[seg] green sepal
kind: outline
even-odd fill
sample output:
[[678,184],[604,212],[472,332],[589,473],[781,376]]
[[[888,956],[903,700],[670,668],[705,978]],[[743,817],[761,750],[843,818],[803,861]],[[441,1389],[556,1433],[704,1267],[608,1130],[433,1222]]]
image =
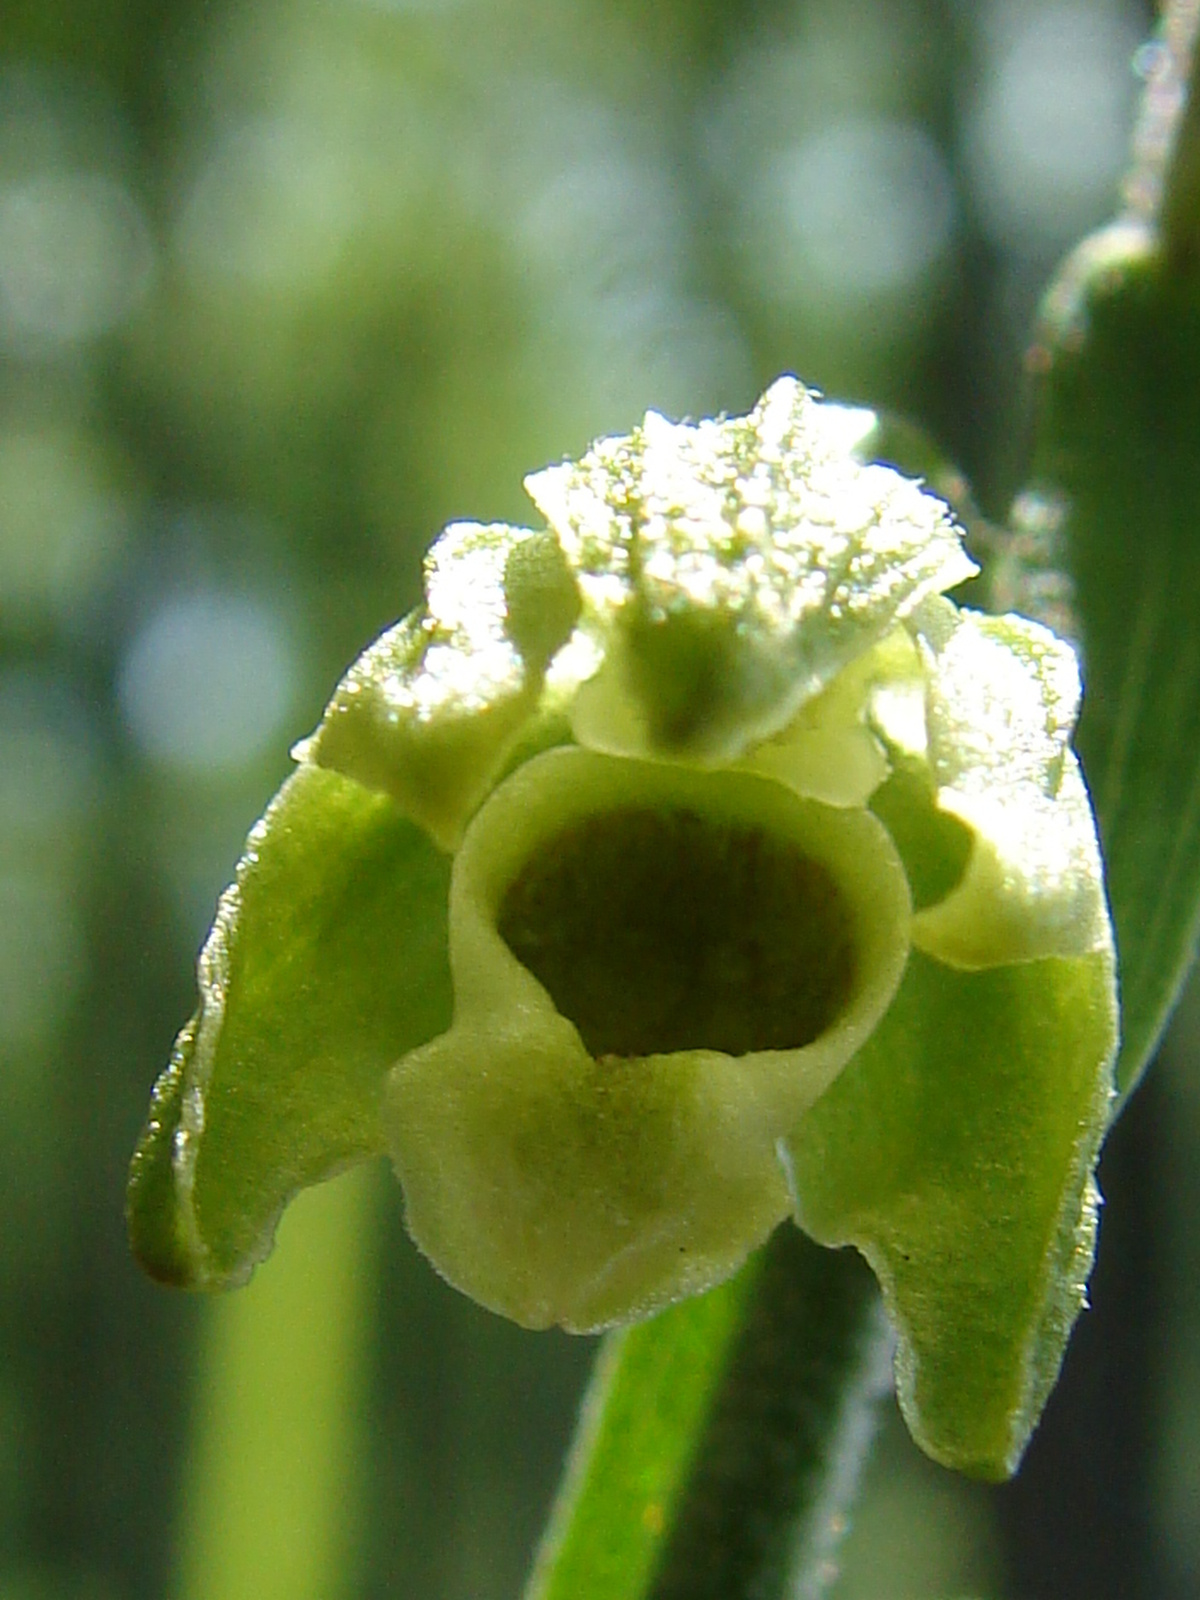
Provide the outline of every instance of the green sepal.
[[1151,1056],[1193,957],[1200,924],[1200,660],[1196,619],[1200,582],[1200,469],[1200,284],[1194,270],[1176,271],[1146,226],[1123,221],[1085,241],[1065,263],[1048,292],[1030,365],[1038,375],[1033,470],[1028,488],[1013,508],[1018,533],[1031,522],[1046,530],[1072,583],[1086,690],[1077,743],[1095,803],[1120,958],[1123,1032],[1117,1082],[1123,1097],[1132,1090]]
[[183,1287],[212,1288],[241,1283],[269,1251],[280,1212],[295,1192],[385,1148],[380,1113],[384,1077],[396,1058],[445,1029],[452,1015],[445,917],[451,863],[390,800],[336,774],[302,763],[256,826],[198,962],[200,1010],[182,1032],[160,1081],[129,1173],[128,1220],[133,1249],[152,1276]]
[[788,1145],[798,1221],[821,1244],[856,1244],[868,1258],[880,1281],[900,1343],[896,1366],[900,1401],[913,1436],[937,1461],[974,1475],[997,1480],[1013,1473],[1056,1377],[1072,1324],[1084,1304],[1093,1254],[1098,1200],[1092,1174],[1108,1115],[1116,1019],[1111,952],[1027,962],[976,972],[956,970],[914,950],[899,992],[883,1022],[821,1100],[806,1114]]
[[127,1221],[132,1248],[143,1269],[161,1283],[186,1287],[194,1282],[195,1270],[191,1260],[189,1233],[178,1201],[173,1155],[181,1121],[186,1061],[193,1046],[197,1017],[193,1016],[178,1035],[168,1066],[160,1073],[152,1092],[150,1108],[130,1166],[126,1203]]

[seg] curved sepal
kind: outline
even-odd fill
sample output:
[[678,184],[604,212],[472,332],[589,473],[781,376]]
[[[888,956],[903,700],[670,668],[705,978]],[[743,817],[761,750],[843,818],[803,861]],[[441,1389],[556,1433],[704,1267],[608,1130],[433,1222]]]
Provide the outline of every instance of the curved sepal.
[[1092,1173],[1107,1120],[1117,1030],[1112,952],[1025,962],[980,972],[958,971],[914,950],[896,999],[880,1027],[799,1126],[788,1145],[798,1221],[821,1244],[857,1244],[876,1270],[900,1344],[896,1367],[900,1402],[914,1437],[935,1460],[975,1475],[999,1480],[1014,1471],[1058,1372],[1072,1324],[1085,1303],[1099,1204]]
[[384,1148],[380,1111],[383,1080],[394,1059],[446,1028],[452,1009],[445,929],[450,863],[387,797],[304,763],[283,787],[254,831],[199,959],[200,1009],[181,1033],[157,1088],[129,1176],[128,1219],[133,1248],[148,1271],[164,1281],[203,1289],[242,1282],[270,1249],[279,1214],[294,1192]]

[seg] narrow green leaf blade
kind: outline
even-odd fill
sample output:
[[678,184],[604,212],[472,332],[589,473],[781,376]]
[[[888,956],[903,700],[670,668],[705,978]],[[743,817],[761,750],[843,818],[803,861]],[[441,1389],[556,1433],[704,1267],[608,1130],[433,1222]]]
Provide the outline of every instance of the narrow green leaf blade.
[[1048,296],[1035,362],[1041,369],[1032,485],[1013,513],[1017,525],[1047,525],[1060,542],[1081,629],[1085,698],[1077,742],[1096,806],[1119,950],[1123,1036],[1117,1083],[1125,1096],[1133,1089],[1153,1051],[1190,965],[1200,925],[1200,446],[1200,287],[1192,277],[1173,273],[1147,230],[1123,223],[1086,242],[1066,264]]
[[388,798],[335,773],[302,763],[251,834],[234,886],[226,892],[199,962],[200,1010],[180,1034],[171,1062],[160,1079],[129,1177],[128,1218],[133,1248],[151,1274],[173,1284],[209,1288],[241,1283],[269,1250],[279,1214],[294,1192],[384,1148],[378,1113],[384,1077],[396,1058],[448,1027],[452,1007],[445,926],[450,862]]

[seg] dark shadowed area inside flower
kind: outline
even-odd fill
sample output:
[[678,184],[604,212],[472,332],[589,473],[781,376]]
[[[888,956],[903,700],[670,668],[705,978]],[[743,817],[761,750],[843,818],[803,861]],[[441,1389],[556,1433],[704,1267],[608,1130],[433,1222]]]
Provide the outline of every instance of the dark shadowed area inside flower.
[[754,1051],[799,1048],[819,1037],[835,1020],[853,992],[858,967],[853,918],[828,868],[804,854],[797,844],[749,826],[702,817],[690,809],[629,808],[585,818],[571,825],[527,864],[509,889],[500,910],[499,929],[508,947],[547,989],[562,1015],[573,1021],[591,1055],[628,1057],[706,1048],[737,1056]]

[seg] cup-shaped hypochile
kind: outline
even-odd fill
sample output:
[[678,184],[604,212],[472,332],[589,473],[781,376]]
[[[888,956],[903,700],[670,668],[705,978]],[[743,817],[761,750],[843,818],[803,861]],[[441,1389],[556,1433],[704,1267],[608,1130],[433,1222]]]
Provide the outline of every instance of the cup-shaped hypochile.
[[400,1061],[390,1075],[387,1112],[392,1154],[405,1190],[408,1225],[418,1243],[451,1283],[522,1324],[592,1330],[645,1314],[726,1277],[790,1210],[778,1145],[874,1028],[895,994],[908,952],[911,911],[907,879],[887,832],[870,813],[805,801],[778,781],[745,772],[707,772],[569,748],[536,756],[500,785],[474,819],[455,858],[450,895],[450,955],[456,1005],[450,1030]]

